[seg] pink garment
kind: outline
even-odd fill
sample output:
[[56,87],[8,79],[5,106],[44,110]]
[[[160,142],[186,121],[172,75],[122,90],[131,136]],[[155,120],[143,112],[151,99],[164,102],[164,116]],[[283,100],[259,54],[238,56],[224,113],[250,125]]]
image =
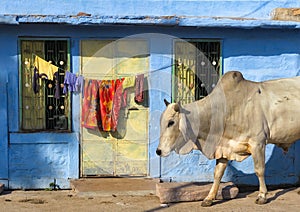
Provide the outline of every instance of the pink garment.
[[112,131],[116,131],[118,123],[119,114],[120,110],[124,103],[123,94],[123,88],[122,84],[124,80],[124,78],[120,79],[117,79],[115,83],[115,93],[113,103],[112,119],[111,128]]
[[135,87],[136,85],[135,90],[135,102],[138,103],[142,103],[144,100],[144,92],[143,94],[144,86],[144,74],[141,74],[136,76]]

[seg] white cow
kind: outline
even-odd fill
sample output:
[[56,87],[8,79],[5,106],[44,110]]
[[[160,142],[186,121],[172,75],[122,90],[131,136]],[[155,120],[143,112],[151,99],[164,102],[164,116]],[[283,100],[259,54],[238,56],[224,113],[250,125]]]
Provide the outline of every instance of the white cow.
[[232,71],[225,74],[219,81],[216,87],[207,97],[192,103],[182,106],[178,103],[169,103],[165,100],[166,108],[161,117],[160,125],[161,129],[159,146],[156,151],[157,155],[164,157],[174,150],[177,154],[186,154],[195,149],[201,150],[203,154],[210,159],[216,159],[216,165],[214,173],[214,182],[208,195],[202,203],[202,206],[211,206],[216,196],[222,176],[227,165],[228,160],[242,161],[250,155],[253,157],[255,172],[259,180],[259,193],[255,203],[259,204],[263,204],[267,202],[266,194],[267,190],[264,177],[265,167],[265,146],[269,143],[275,144],[287,151],[291,144],[300,138],[300,77],[282,79],[259,82],[254,82],[245,80],[240,72]]

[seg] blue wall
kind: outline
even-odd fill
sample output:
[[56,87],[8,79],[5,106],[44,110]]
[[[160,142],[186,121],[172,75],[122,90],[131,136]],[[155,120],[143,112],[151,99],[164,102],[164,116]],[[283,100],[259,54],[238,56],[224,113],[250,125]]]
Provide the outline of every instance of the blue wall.
[[59,3],[54,0],[41,0],[37,1],[17,0],[19,1],[2,0],[0,11],[0,14],[37,15],[75,15],[79,12],[83,12],[91,14],[93,16],[173,16],[171,15],[184,16],[221,17],[231,17],[252,18],[265,19],[269,18],[273,9],[279,7],[300,7],[300,2],[293,0],[271,0],[215,0],[211,1],[207,0],[135,0],[103,0],[99,1],[91,0],[61,0]]
[[[269,19],[272,9],[279,7],[300,7],[300,2],[291,0],[283,1],[278,0],[270,1],[243,0],[235,1],[218,0],[214,1],[152,1],[148,0],[144,1],[133,0],[129,1],[103,1],[96,5],[93,0],[79,1],[68,1],[64,0],[59,3],[51,0],[40,0],[38,4],[33,1],[13,1],[3,0],[0,9],[0,23],[6,23],[3,18],[5,14],[16,15],[31,15],[35,14],[50,15],[75,15],[79,12],[92,13],[92,19],[86,19],[84,25],[72,25],[65,24],[55,19],[59,24],[22,24],[17,20],[29,20],[18,17],[12,21],[15,25],[0,25],[0,93],[1,97],[0,106],[0,115],[3,119],[0,123],[0,182],[4,183],[11,188],[46,188],[55,178],[62,189],[69,187],[69,178],[79,178],[80,123],[79,96],[72,96],[72,119],[73,133],[67,134],[44,133],[24,134],[19,132],[19,113],[18,37],[68,37],[71,41],[71,49],[72,71],[76,73],[80,70],[80,39],[109,38],[122,38],[128,36],[143,37],[149,41],[150,51],[150,71],[157,70],[149,74],[150,96],[149,149],[149,168],[150,176],[179,181],[212,181],[215,161],[206,159],[198,150],[186,156],[181,156],[174,154],[167,158],[162,159],[156,156],[155,151],[158,144],[159,134],[159,118],[165,107],[163,102],[163,98],[170,99],[171,94],[172,48],[174,38],[219,39],[222,43],[223,72],[234,70],[241,70],[247,79],[258,81],[282,77],[290,77],[300,75],[300,23],[289,23],[292,28],[285,27],[286,22],[276,22],[276,26],[268,28],[261,22],[253,20],[249,22],[233,20],[236,25],[231,29],[233,22],[221,22],[212,18],[207,22],[201,22],[200,27],[186,27],[197,25],[197,20],[190,18],[185,20],[173,27],[149,25],[144,18],[140,23],[135,19],[140,26],[116,25],[101,25],[85,26],[93,21],[94,16],[140,16],[147,15],[162,16],[166,15],[207,16],[216,16]],[[282,151],[273,145],[268,145],[266,153],[267,161],[266,180],[268,184],[294,184],[299,182],[300,170],[300,142],[291,147],[289,153],[284,155]],[[233,181],[240,184],[247,184],[256,185],[258,181],[254,173],[251,157],[240,163],[231,161],[224,177],[224,181]],[[40,22],[40,17],[35,17],[31,22]],[[226,24],[226,28],[222,27],[222,23]]]
[[[296,76],[300,70],[299,58],[300,54],[300,43],[299,30],[243,29],[195,28],[137,27],[124,26],[106,27],[84,26],[79,27],[58,25],[31,25],[9,26],[4,28],[10,36],[2,37],[1,41],[4,48],[0,49],[0,56],[6,60],[0,60],[0,65],[5,74],[1,78],[1,82],[8,78],[8,112],[10,137],[4,138],[2,145],[8,140],[9,144],[8,158],[1,163],[9,163],[9,171],[2,170],[1,179],[9,179],[11,188],[36,188],[47,187],[55,178],[61,187],[69,187],[68,178],[79,178],[79,103],[78,96],[73,96],[73,134],[22,134],[18,132],[19,121],[18,106],[18,98],[12,98],[18,96],[18,61],[17,57],[18,49],[17,45],[18,36],[50,36],[70,37],[72,45],[71,51],[73,72],[77,72],[79,68],[80,57],[79,52],[79,40],[84,39],[89,39],[91,34],[95,38],[105,38],[109,37],[120,38],[128,36],[145,37],[150,43],[150,70],[162,69],[150,73],[149,81],[150,87],[149,160],[150,176],[177,181],[212,181],[215,161],[206,159],[198,150],[189,155],[183,156],[173,154],[169,157],[161,159],[155,155],[155,150],[158,144],[159,134],[159,117],[165,107],[163,103],[164,98],[170,99],[171,92],[172,48],[174,38],[207,38],[220,39],[222,46],[223,68],[224,72],[231,70],[239,70],[243,72],[246,78],[257,81],[280,77],[287,77]],[[270,184],[297,183],[300,174],[296,162],[299,162],[299,144],[293,146],[286,156],[281,150],[271,145],[267,149],[267,164],[266,181]],[[224,182],[229,180],[242,184],[257,184],[257,179],[254,173],[252,159],[248,158],[242,163],[231,162],[223,178]],[[1,102],[1,112],[5,115],[6,105]],[[6,123],[1,121],[1,129],[5,129]],[[147,34],[155,30],[156,34]],[[1,86],[1,90],[5,90],[5,86]],[[38,160],[38,165],[32,162]]]

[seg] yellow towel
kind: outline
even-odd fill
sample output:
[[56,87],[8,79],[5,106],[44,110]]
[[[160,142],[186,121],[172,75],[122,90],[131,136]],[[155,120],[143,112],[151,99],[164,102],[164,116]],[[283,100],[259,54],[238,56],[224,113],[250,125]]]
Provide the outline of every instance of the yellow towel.
[[135,84],[135,76],[131,76],[129,77],[125,77],[125,78],[122,84],[124,90],[125,89],[131,87],[133,87]]
[[46,74],[48,79],[49,80],[53,80],[54,76],[54,73],[58,71],[58,67],[52,64],[37,56],[35,56],[34,66],[38,69],[39,75],[44,74]]

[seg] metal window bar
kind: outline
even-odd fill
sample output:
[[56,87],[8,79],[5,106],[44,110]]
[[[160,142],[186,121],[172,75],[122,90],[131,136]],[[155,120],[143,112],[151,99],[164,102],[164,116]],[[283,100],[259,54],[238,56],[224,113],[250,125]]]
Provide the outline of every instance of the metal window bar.
[[[68,119],[65,113],[65,95],[63,95],[63,87],[62,85],[64,80],[65,70],[67,62],[67,41],[45,41],[45,60],[50,61],[55,65],[59,67],[58,72],[58,83],[56,78],[54,81],[48,80],[46,82],[45,90],[46,120],[46,129],[63,130],[68,130]],[[60,95],[59,99],[55,98],[56,84],[57,83],[59,84],[59,90]]]
[[[28,131],[47,130],[69,130],[70,128],[68,120],[69,112],[69,98],[62,94],[65,71],[68,67],[68,40],[21,40],[21,87],[22,91],[21,108],[20,108],[22,120],[21,126],[22,130]],[[54,80],[54,81],[43,79],[39,79],[40,87],[39,92],[35,95],[32,89],[33,81],[32,82],[34,68],[33,64],[34,60],[34,54],[48,61],[52,61],[53,64],[59,67],[58,77],[58,81]],[[56,83],[58,83],[60,91],[60,98],[56,99],[54,95],[56,88]]]
[[173,101],[178,102],[179,100],[183,104],[189,103],[200,99],[208,95],[213,89],[217,83],[220,75],[221,51],[221,43],[218,41],[209,41],[193,42],[179,41],[175,43],[175,67],[173,71],[173,90],[172,97]]

